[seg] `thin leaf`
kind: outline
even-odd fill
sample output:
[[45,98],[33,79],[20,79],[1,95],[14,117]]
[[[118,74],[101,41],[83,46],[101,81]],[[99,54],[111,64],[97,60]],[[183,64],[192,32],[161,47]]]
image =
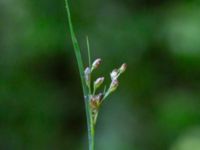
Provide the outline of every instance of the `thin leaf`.
[[65,0],[67,13],[68,17],[68,20],[70,31],[72,41],[75,53],[78,64],[79,72],[81,79],[81,81],[83,89],[85,104],[86,113],[87,119],[88,135],[89,145],[89,150],[94,150],[94,135],[95,133],[94,128],[94,124],[92,119],[92,115],[89,102],[89,94],[87,86],[84,79],[84,72],[83,63],[80,51],[80,48],[76,37],[74,32],[72,23],[70,11],[69,7],[68,0]]

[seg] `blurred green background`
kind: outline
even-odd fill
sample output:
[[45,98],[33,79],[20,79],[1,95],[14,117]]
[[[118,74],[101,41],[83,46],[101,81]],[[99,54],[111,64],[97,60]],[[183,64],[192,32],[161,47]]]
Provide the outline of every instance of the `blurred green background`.
[[[96,131],[96,150],[200,150],[200,0],[195,0],[75,0],[70,0],[71,11],[76,33],[80,43],[84,60],[87,66],[86,41],[84,36],[89,35],[93,59],[100,57],[104,61],[94,77],[106,76],[106,83],[109,84],[109,74],[111,70],[119,66],[125,61],[128,65],[128,70],[120,79],[119,89],[105,102],[100,114]],[[67,22],[64,0],[0,0],[0,150],[87,150],[87,142],[86,123],[82,91],[78,71]]]

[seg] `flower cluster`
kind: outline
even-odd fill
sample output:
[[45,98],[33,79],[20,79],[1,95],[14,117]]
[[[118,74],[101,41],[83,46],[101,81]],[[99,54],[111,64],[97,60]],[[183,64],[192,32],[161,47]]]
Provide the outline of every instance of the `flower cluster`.
[[110,73],[111,81],[110,85],[108,89],[104,88],[104,91],[98,94],[96,94],[96,90],[102,85],[104,81],[104,77],[100,77],[96,79],[93,83],[92,85],[91,80],[91,75],[94,70],[98,68],[101,63],[101,59],[99,58],[93,62],[91,67],[87,67],[85,70],[85,81],[90,93],[89,98],[90,107],[92,114],[94,124],[96,124],[96,122],[98,114],[99,108],[101,104],[110,94],[116,90],[119,84],[118,77],[123,73],[124,73],[127,67],[127,66],[125,63],[121,65],[122,66],[118,69],[115,69]]

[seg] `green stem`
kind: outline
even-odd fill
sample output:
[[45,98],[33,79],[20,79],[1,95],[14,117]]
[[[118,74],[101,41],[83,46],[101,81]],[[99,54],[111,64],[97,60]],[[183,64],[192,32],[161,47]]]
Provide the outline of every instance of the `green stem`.
[[87,35],[86,40],[87,44],[88,56],[88,60],[89,66],[91,69],[91,55],[90,48],[89,39]]
[[91,80],[92,76],[90,75],[92,75],[91,70],[91,59],[90,46],[88,36],[86,38],[87,47],[88,55],[88,61],[90,70],[90,74],[89,79],[90,77],[89,82],[89,94],[90,96],[92,92],[91,91]]
[[74,32],[72,23],[71,18],[70,11],[68,3],[68,0],[65,0],[67,13],[68,15],[68,20],[70,31],[72,41],[76,57],[78,65],[80,77],[81,77],[81,81],[83,90],[85,103],[86,115],[87,120],[88,134],[89,146],[89,150],[94,150],[94,138],[95,132],[94,125],[92,117],[92,113],[90,107],[90,101],[89,92],[86,84],[84,78],[84,72],[83,63],[80,51],[80,48],[76,37]]

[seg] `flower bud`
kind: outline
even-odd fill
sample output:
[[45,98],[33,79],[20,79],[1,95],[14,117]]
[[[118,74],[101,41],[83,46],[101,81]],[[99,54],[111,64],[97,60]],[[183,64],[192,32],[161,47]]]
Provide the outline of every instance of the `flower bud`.
[[118,80],[113,80],[111,83],[109,90],[109,93],[114,92],[117,88],[119,84]]
[[90,76],[91,72],[89,67],[87,67],[84,72],[85,74],[85,80],[88,87],[90,83]]
[[100,93],[99,94],[91,97],[90,105],[92,109],[98,109],[99,105],[100,107],[101,101],[103,99],[103,95],[104,94]]
[[114,69],[110,74],[111,80],[113,80],[117,79],[118,74],[118,70],[116,69]]
[[100,92],[97,96],[98,101],[101,102],[103,98],[103,94],[101,93]]
[[101,85],[104,81],[104,77],[101,77],[97,79],[94,83],[94,88],[96,89],[101,86]]
[[101,62],[101,59],[99,58],[95,60],[92,65],[92,71],[97,68],[98,68]]
[[90,74],[90,69],[91,68],[87,67],[84,72],[85,72],[85,76],[86,75]]
[[92,109],[92,110],[97,108],[98,105],[96,100],[95,96],[92,96],[90,100],[90,106]]
[[124,65],[123,63],[119,69],[120,74],[121,73],[125,72],[126,68],[127,68],[127,64],[125,62]]

